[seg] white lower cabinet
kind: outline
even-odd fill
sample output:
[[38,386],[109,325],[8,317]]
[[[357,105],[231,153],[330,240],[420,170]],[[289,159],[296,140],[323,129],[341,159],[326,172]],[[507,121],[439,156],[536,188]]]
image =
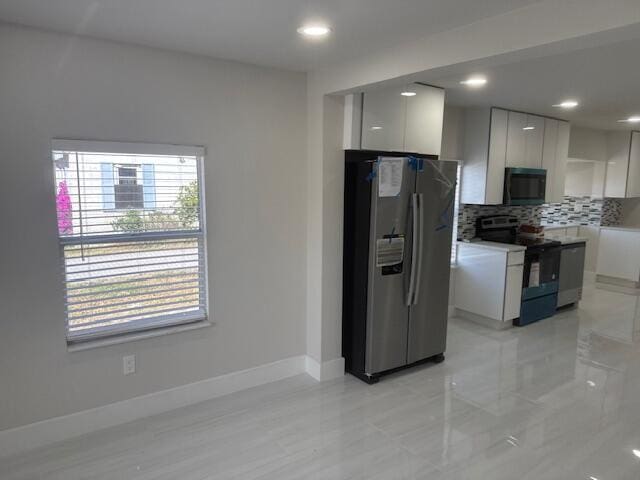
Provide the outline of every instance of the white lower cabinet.
[[507,247],[488,246],[482,243],[467,243],[459,242],[458,247],[458,256],[457,267],[455,276],[454,303],[458,315],[496,328],[509,328],[512,324],[512,320],[519,317],[521,300],[524,257],[524,250],[516,251]]
[[522,285],[524,270],[523,264],[518,265],[511,265],[507,267],[505,289],[505,297],[502,321],[509,321],[519,317],[520,315],[521,300],[522,296]]

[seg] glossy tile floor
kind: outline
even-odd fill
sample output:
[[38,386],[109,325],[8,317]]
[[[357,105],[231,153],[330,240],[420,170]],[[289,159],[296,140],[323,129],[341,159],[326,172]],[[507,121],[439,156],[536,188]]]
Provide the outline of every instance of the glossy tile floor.
[[588,479],[609,480],[640,479],[640,460],[632,451],[640,448],[640,298],[587,287],[581,308],[565,311],[548,320],[524,328],[498,332],[457,319],[451,320],[447,360],[441,365],[420,367],[369,386],[349,376],[320,385],[304,375],[100,432],[0,462],[0,479],[13,479],[181,479],[395,479],[553,480]]

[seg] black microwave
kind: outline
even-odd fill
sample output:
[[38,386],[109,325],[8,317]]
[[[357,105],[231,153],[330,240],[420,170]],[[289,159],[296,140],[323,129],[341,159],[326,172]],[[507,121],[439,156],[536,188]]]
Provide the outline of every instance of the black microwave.
[[547,172],[545,169],[522,168],[505,168],[505,174],[503,200],[504,205],[540,205],[545,203],[546,180]]

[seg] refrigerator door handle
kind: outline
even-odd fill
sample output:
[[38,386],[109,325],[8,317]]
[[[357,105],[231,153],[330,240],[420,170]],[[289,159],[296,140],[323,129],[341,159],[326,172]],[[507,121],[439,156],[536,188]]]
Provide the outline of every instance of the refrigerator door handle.
[[411,255],[410,278],[406,304],[409,306],[413,304],[413,300],[415,289],[416,263],[418,252],[418,231],[419,227],[418,210],[418,194],[413,193],[411,199],[412,223],[412,251]]
[[423,194],[417,194],[418,200],[417,204],[418,206],[418,245],[417,264],[413,303],[414,305],[418,303],[421,284],[422,256],[423,256],[424,240],[424,220],[423,216],[424,198]]

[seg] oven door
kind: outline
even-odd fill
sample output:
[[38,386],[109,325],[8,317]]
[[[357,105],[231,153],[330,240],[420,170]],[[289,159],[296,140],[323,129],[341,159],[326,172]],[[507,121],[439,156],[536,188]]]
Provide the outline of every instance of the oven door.
[[505,178],[503,203],[506,205],[540,205],[545,203],[546,179],[546,170],[542,169],[520,168],[507,168],[505,171]]
[[523,300],[537,297],[554,293],[558,291],[561,252],[561,246],[553,246],[528,248],[525,254],[525,258],[523,284]]

